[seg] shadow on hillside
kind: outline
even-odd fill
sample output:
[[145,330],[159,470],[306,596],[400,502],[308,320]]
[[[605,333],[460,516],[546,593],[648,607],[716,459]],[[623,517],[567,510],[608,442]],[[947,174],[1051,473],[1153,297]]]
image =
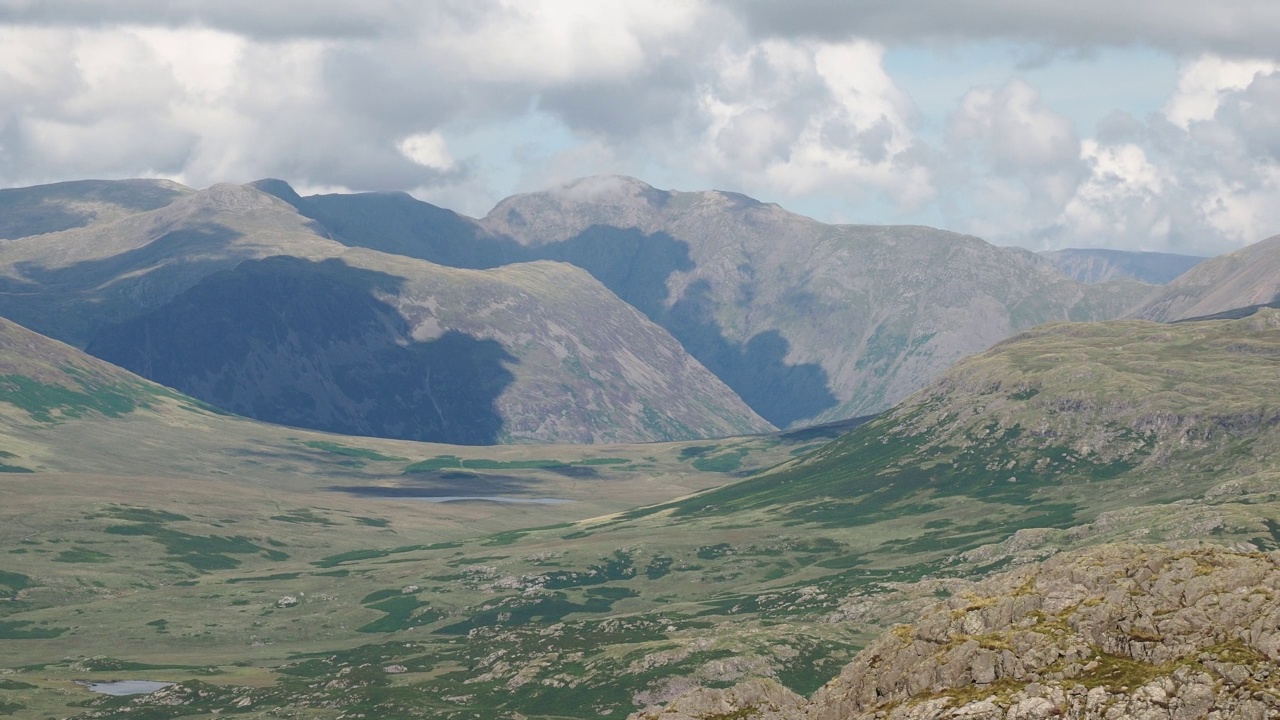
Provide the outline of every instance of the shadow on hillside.
[[381,498],[430,498],[481,495],[517,495],[535,490],[543,482],[530,476],[519,477],[508,475],[453,470],[427,473],[417,473],[404,477],[405,483],[397,486],[375,485],[361,485],[329,486],[326,490],[346,493],[362,497]]
[[1252,305],[1233,309],[1209,315],[1173,320],[1171,324],[1221,320],[1235,320],[1249,317],[1264,309],[1280,309],[1280,295],[1278,295],[1269,303]]
[[48,268],[34,262],[22,262],[14,265],[24,279],[0,278],[0,314],[41,333],[83,347],[104,325],[119,322],[157,305],[217,270],[230,267],[250,256],[252,250],[235,246],[243,234],[218,223],[205,223],[165,234],[145,245],[103,258],[78,262],[64,267]]
[[414,341],[409,325],[395,308],[375,297],[377,293],[397,294],[403,279],[349,266],[336,259],[317,263],[289,256],[248,261],[209,276],[149,314],[104,328],[86,348],[91,354],[234,412],[268,422],[348,434],[464,444],[492,444],[499,440],[504,422],[494,403],[514,378],[508,367],[518,361],[497,342],[450,331],[430,341]]
[[763,332],[742,343],[728,339],[716,319],[708,282],[694,282],[677,302],[669,306],[668,280],[673,273],[695,270],[687,243],[664,233],[647,234],[637,229],[595,225],[564,241],[527,247],[509,238],[487,234],[473,221],[402,193],[373,193],[300,197],[281,181],[261,181],[255,186],[292,204],[302,214],[320,223],[340,243],[404,255],[452,267],[486,269],[516,262],[547,260],[565,262],[584,269],[615,294],[672,334],[688,352],[721,379],[761,416],[781,428],[834,407],[839,402],[829,390],[827,372],[817,363],[786,364],[789,344],[778,331]]
[[635,229],[593,226],[570,239],[533,249],[539,258],[567,262],[586,270],[614,293],[670,332],[685,349],[731,388],[762,417],[781,428],[835,406],[838,401],[829,391],[827,373],[818,363],[787,364],[788,342],[777,330],[760,333],[741,343],[727,338],[716,317],[710,283],[704,278],[691,283],[677,301],[669,305],[668,281],[672,274],[696,269],[687,243],[664,233],[647,234]]
[[94,213],[82,209],[83,202],[98,202],[114,205],[126,211],[143,212],[165,206],[182,194],[179,190],[144,180],[101,181],[91,180],[59,183],[49,185],[0,190],[0,238],[9,239],[62,231],[87,226],[94,218]]

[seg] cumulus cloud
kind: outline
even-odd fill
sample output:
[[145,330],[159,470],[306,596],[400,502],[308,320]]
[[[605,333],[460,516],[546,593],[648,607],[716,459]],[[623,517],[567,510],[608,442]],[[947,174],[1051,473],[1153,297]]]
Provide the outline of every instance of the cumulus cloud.
[[[954,172],[970,172],[970,185],[979,189],[952,219],[955,225],[997,241],[1034,247],[1097,246],[1212,254],[1253,242],[1280,231],[1280,130],[1280,73],[1262,62],[1229,62],[1212,55],[1189,59],[1180,72],[1178,89],[1162,111],[1142,120],[1119,112],[1102,121],[1095,136],[1077,141],[1067,120],[1036,104],[1034,90],[1017,81],[998,90],[979,88],[966,95],[952,121],[950,140],[954,151],[962,144],[978,157],[960,162],[953,154]],[[959,193],[959,183],[951,183],[951,193]]]
[[[946,167],[954,205],[965,209],[952,219],[970,232],[1000,241],[1030,244],[1047,242],[1058,232],[1051,221],[1073,194],[1086,171],[1081,159],[1081,143],[1070,120],[1043,104],[1039,91],[1024,81],[1015,79],[999,87],[977,87],[965,94],[948,121]],[[956,189],[972,197],[955,197]]]
[[912,128],[916,113],[913,103],[893,82],[883,68],[884,47],[863,41],[836,44],[765,41],[738,52],[723,53],[712,77],[700,90],[700,108],[703,127],[696,160],[706,172],[741,183],[749,178],[761,178],[769,189],[792,195],[804,195],[841,183],[882,191],[905,207],[917,207],[933,196],[928,168],[915,161],[912,152],[916,144]]
[[1169,120],[1183,129],[1187,129],[1191,122],[1212,119],[1225,96],[1249,87],[1257,76],[1273,73],[1280,68],[1280,63],[1267,59],[1230,59],[1211,54],[1197,57],[1180,71],[1176,93],[1167,102],[1164,111]]
[[442,135],[438,132],[418,133],[404,138],[398,143],[397,147],[404,156],[421,166],[443,171],[448,171],[454,167],[455,162]]
[[[531,189],[592,172],[624,173],[690,187],[723,187],[793,204],[844,205],[844,218],[935,222],[1002,242],[1038,247],[1077,244],[1213,251],[1280,231],[1274,198],[1280,148],[1280,62],[1270,45],[1280,22],[1280,4],[1237,0],[1209,5],[1181,0],[1088,0],[1067,4],[974,0],[947,3],[811,0],[782,4],[760,0],[429,1],[250,0],[0,0],[0,186],[87,177],[166,176],[197,186],[277,175],[306,189],[400,189],[479,213],[506,191]],[[1145,43],[1184,60],[1164,108],[1144,118],[1118,111],[1096,127],[1077,127],[1013,67],[989,86],[954,88],[954,109],[925,117],[886,67],[886,49],[900,42],[960,44],[1005,39],[1046,53]]]

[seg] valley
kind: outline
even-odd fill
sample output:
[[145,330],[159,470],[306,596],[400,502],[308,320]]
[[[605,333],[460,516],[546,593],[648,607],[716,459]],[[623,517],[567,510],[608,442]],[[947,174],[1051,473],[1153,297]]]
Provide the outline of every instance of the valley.
[[[723,688],[763,676],[802,696],[814,692],[883,631],[990,574],[1100,543],[1202,541],[1260,551],[1279,550],[1273,409],[1280,314],[1264,309],[1245,319],[1163,325],[1140,321],[1051,325],[1023,334],[959,366],[895,409],[865,424],[698,444],[469,448],[307,434],[215,414],[174,395],[116,418],[93,411],[43,424],[29,409],[11,412],[6,434],[15,450],[44,442],[83,450],[31,474],[6,474],[4,586],[8,588],[0,666],[10,668],[4,698],[36,716],[196,717],[210,714],[443,717],[619,717],[698,687]],[[417,488],[454,495],[456,482],[513,493],[506,477],[521,479],[519,496],[573,499],[572,504],[528,506],[475,502],[433,504],[347,492],[351,486]],[[180,683],[143,699],[88,695],[72,681],[127,679]],[[202,427],[210,443],[182,459],[147,449],[141,437]],[[135,454],[155,463],[143,473],[113,477],[75,470],[111,442],[120,468]],[[55,345],[77,366],[107,370],[68,347]],[[41,457],[12,451],[14,464]]]
[[0,720],[1280,720],[1280,132],[1280,4],[1259,0],[1220,3],[762,2],[755,0],[404,2],[0,0]]

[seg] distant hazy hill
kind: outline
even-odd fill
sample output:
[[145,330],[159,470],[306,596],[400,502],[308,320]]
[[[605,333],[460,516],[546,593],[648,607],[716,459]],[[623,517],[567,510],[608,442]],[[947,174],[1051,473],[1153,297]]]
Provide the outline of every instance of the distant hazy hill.
[[1247,246],[1237,251],[1206,260],[1172,282],[1161,291],[1139,306],[1132,313],[1133,317],[1163,321],[1167,321],[1212,315],[1242,307],[1267,304],[1280,299],[1280,235]]
[[323,236],[316,224],[279,199],[251,188],[221,185],[185,195],[165,206],[92,226],[0,243],[0,313],[53,336],[83,346],[134,371],[248,416],[327,430],[473,443],[526,441],[597,442],[650,441],[764,431],[771,428],[667,334],[575,267],[545,263],[478,272],[446,268],[414,259],[346,247]]
[[1096,283],[1125,278],[1158,285],[1166,284],[1201,262],[1205,258],[1168,253],[1124,251],[1092,248],[1088,249],[1069,249],[1040,252],[1041,256],[1049,260],[1063,273],[1081,282]]
[[561,260],[584,268],[624,300],[670,331],[688,351],[737,392],[751,407],[777,426],[786,426],[844,418],[880,411],[914,391],[951,364],[1029,326],[1050,320],[1107,318],[1119,315],[1151,289],[1132,282],[1084,285],[1062,277],[1049,262],[1023,250],[998,248],[972,237],[916,226],[830,226],[730,192],[664,192],[629,177],[587,178],[550,191],[512,197],[500,203],[485,219],[474,221],[398,193],[299,197],[281,181],[261,181],[257,186],[292,203],[340,242],[421,258],[457,267],[487,267],[533,259]]

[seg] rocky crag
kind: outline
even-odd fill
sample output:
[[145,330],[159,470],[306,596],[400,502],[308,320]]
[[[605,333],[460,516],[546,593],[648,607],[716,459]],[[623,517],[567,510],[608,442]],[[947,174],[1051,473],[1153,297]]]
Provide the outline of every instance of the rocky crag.
[[769,720],[941,720],[948,717],[981,720],[1036,720],[1048,718],[1211,720],[1280,718],[1280,554],[1197,544],[1177,546],[1109,545],[1066,554],[985,580],[932,606],[912,625],[898,625],[860,652],[842,672],[807,701],[771,680],[755,680],[729,689],[697,690],[661,707],[634,713],[631,720],[704,720],[733,718]]

